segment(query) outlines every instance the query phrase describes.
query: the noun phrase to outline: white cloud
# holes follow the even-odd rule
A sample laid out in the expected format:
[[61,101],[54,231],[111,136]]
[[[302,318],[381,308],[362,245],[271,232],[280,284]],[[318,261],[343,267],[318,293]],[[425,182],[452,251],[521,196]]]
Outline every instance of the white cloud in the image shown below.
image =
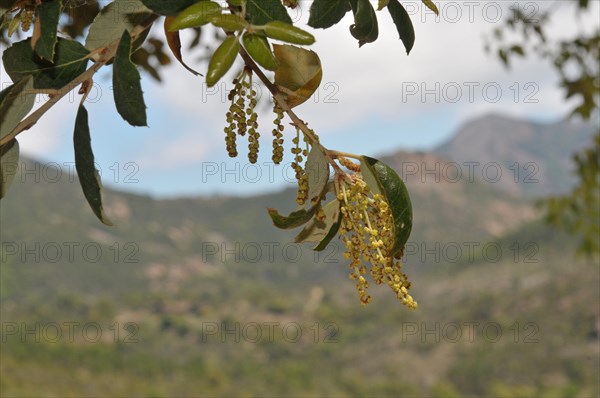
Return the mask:
[[[153,140],[144,148],[143,153],[136,161],[139,167],[149,172],[156,170],[166,171],[184,168],[199,163],[199,161],[208,157],[214,152],[218,140],[215,130],[198,129],[200,130],[187,130],[174,139],[157,140]],[[218,134],[218,138],[221,138],[221,134]]]
[[[478,2],[452,2],[440,3],[441,17],[437,18],[418,2],[403,2],[413,16],[417,37],[412,53],[407,57],[389,16],[382,12],[380,19],[380,39],[359,49],[356,42],[350,35],[347,27],[353,22],[350,14],[332,29],[315,31],[318,41],[312,48],[320,54],[324,71],[323,82],[316,97],[298,108],[298,113],[323,135],[349,128],[374,117],[401,119],[418,115],[431,117],[449,110],[465,117],[473,117],[480,113],[493,111],[525,116],[529,114],[544,115],[551,119],[564,114],[567,108],[562,101],[562,94],[556,85],[553,73],[546,64],[534,59],[515,63],[512,70],[506,71],[495,56],[483,53],[484,35],[490,35],[500,16],[508,15],[508,3]],[[202,123],[220,125],[227,107],[224,97],[227,88],[219,88],[216,92],[207,90],[200,79],[187,74],[183,69],[176,65],[169,69],[165,84],[152,91],[160,91],[160,99],[169,110],[195,123],[199,118]],[[570,24],[558,24],[552,27],[553,34],[564,36],[575,29]],[[306,20],[308,5],[302,4],[301,20]],[[461,100],[455,104],[456,86],[462,90]],[[436,90],[440,100],[435,101],[435,94],[424,95],[425,90]],[[496,102],[494,87],[499,87],[502,93],[500,99]],[[414,89],[415,85],[419,88],[416,93],[410,94],[406,89]],[[523,102],[527,93],[532,95],[528,102]],[[536,8],[528,9],[523,11],[536,12]],[[207,67],[199,64],[201,70]],[[518,101],[514,100],[518,91]]]

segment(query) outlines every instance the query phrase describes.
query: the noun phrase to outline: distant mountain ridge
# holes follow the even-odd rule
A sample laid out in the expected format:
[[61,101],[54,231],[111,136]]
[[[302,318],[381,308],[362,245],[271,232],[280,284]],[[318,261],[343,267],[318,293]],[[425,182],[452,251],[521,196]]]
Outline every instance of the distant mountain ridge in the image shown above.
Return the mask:
[[506,191],[531,197],[537,197],[567,192],[574,182],[572,174],[572,155],[591,143],[591,137],[599,128],[591,123],[568,121],[560,121],[552,123],[541,123],[503,116],[496,114],[492,114],[466,122],[451,139],[436,148],[433,152],[460,164],[476,163],[480,163],[479,170],[488,165],[488,179],[495,179],[495,164],[502,166],[502,176],[496,186]]
[[[571,154],[586,145],[595,130],[592,125],[567,122],[542,124],[496,115],[489,115],[465,123],[453,138],[429,153],[400,151],[381,158],[405,179],[415,207],[415,236],[418,241],[438,240],[442,238],[437,227],[441,222],[447,226],[445,231],[464,238],[502,235],[522,223],[537,217],[528,198],[566,191],[574,183],[570,173]],[[280,232],[271,228],[265,210],[267,206],[281,207],[283,211],[291,211],[288,204],[293,202],[294,190],[287,190],[280,193],[245,198],[223,197],[218,199],[204,197],[161,200],[107,189],[106,208],[120,226],[119,232],[109,229],[110,233],[127,235],[140,230],[152,231],[161,240],[165,238],[164,234],[155,230],[157,223],[175,228],[189,218],[191,212],[203,227],[203,234],[216,231],[227,236],[233,231],[253,236],[253,230],[234,220],[239,217],[249,220],[269,239],[282,236]],[[42,237],[61,224],[66,223],[76,230],[83,226],[64,216],[77,214],[77,220],[86,220],[84,224],[94,229],[98,227],[86,204],[78,184],[52,183],[45,187],[28,180],[15,184],[2,203],[2,207],[9,206],[13,211],[2,211],[3,221],[17,222],[19,218],[47,218],[53,222],[35,228]],[[42,208],[36,204],[42,197],[53,198]],[[502,167],[500,178],[496,179],[498,168]],[[468,229],[464,228],[465,219],[470,224]],[[156,216],[157,222],[149,222]],[[520,166],[511,168],[516,162]],[[177,243],[180,249],[183,241]]]

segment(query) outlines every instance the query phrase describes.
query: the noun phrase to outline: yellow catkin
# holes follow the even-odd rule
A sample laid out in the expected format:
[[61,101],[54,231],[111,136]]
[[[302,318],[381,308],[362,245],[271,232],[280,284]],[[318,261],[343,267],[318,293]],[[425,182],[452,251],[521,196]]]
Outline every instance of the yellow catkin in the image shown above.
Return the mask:
[[401,270],[401,262],[389,254],[394,244],[394,234],[393,217],[388,204],[384,197],[378,194],[373,195],[360,175],[356,173],[352,178],[352,183],[342,182],[341,191],[337,196],[342,202],[341,210],[342,218],[340,232],[347,251],[344,256],[351,261],[351,278],[356,281],[356,286],[361,303],[366,305],[372,301],[371,297],[366,293],[369,286],[363,275],[367,273],[367,268],[363,263],[370,264],[370,275],[376,284],[387,284],[394,292],[399,301],[409,308],[413,309],[417,307],[417,303],[408,292],[411,285],[407,277]]
[[353,162],[346,158],[342,156],[341,155],[338,159],[340,163],[341,164],[349,170],[355,172],[360,172],[361,170],[360,165]]

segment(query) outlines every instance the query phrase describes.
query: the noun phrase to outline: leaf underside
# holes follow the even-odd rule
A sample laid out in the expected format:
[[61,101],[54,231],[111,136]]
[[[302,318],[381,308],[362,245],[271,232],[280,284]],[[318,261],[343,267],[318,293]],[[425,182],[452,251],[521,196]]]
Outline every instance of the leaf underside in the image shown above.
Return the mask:
[[101,192],[102,188],[99,174],[95,167],[94,155],[92,150],[87,111],[84,106],[80,106],[77,115],[75,124],[74,135],[75,164],[78,177],[85,197],[92,210],[101,222],[109,226],[113,225],[106,215],[103,208]]

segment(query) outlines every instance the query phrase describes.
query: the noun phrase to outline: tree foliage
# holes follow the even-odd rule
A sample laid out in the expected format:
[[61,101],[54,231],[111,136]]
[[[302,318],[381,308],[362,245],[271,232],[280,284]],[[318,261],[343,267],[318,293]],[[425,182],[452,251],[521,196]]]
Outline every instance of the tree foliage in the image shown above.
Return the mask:
[[[271,208],[268,213],[276,227],[286,229],[303,227],[295,241],[316,243],[315,250],[323,250],[338,234],[348,249],[346,256],[351,264],[351,278],[355,280],[362,304],[369,304],[367,273],[378,284],[387,284],[400,301],[411,309],[417,306],[408,292],[411,284],[401,270],[400,259],[412,227],[412,208],[407,188],[396,172],[380,161],[369,157],[339,152],[323,147],[318,136],[293,110],[311,97],[321,84],[322,67],[318,54],[307,48],[317,39],[303,27],[293,22],[288,10],[299,6],[295,0],[230,0],[226,2],[199,0],[115,0],[102,7],[96,1],[72,0],[3,0],[0,4],[2,39],[9,47],[3,54],[4,67],[14,84],[0,93],[0,114],[2,118],[2,133],[0,137],[1,175],[0,193],[4,196],[9,187],[14,169],[5,165],[18,159],[18,135],[35,124],[39,118],[70,91],[79,87],[81,102],[75,119],[74,148],[76,167],[84,195],[95,215],[106,225],[113,225],[104,212],[101,181],[95,166],[85,100],[96,72],[105,67],[112,67],[114,102],[121,117],[132,126],[145,126],[147,119],[139,68],[160,81],[159,67],[170,62],[163,43],[186,70],[198,76],[185,62],[180,37],[182,29],[195,32],[190,47],[199,47],[206,27],[212,26],[218,46],[203,48],[203,55],[209,61],[203,83],[212,86],[218,83],[240,58],[244,65],[233,81],[234,87],[229,94],[230,108],[226,115],[226,148],[231,157],[238,156],[238,140],[247,138],[249,162],[255,163],[258,157],[260,132],[256,110],[257,95],[252,83],[258,79],[272,94],[275,122],[272,158],[277,165],[283,161],[285,136],[291,136],[293,145],[291,157],[298,182],[297,210],[286,216]],[[398,0],[380,0],[377,9],[367,0],[316,0],[311,4],[308,27],[326,30],[339,22],[349,12],[354,20],[349,28],[351,36],[361,47],[379,38],[379,13],[389,13],[407,53],[412,49],[416,36],[407,12]],[[31,115],[34,95],[48,93],[50,99]],[[165,38],[149,37],[151,26],[162,22]],[[286,117],[290,119],[294,131],[289,132],[284,123]],[[437,12],[434,2],[423,1],[426,6]],[[270,79],[266,72],[275,72]]]
[[[565,93],[565,99],[575,98],[579,100],[572,110],[571,117],[579,117],[585,120],[593,119],[600,123],[600,112],[598,107],[600,99],[600,28],[587,33],[583,29],[574,37],[566,39],[552,39],[548,32],[550,20],[559,14],[569,12],[574,6],[579,14],[590,12],[591,5],[589,0],[578,0],[569,2],[558,2],[553,6],[533,15],[527,15],[521,7],[513,7],[513,17],[506,19],[503,25],[494,31],[492,40],[485,46],[488,51],[495,50],[500,60],[506,67],[510,67],[512,59],[516,57],[536,56],[545,61],[558,73],[559,83]],[[574,155],[575,171],[579,181],[570,194],[550,198],[539,203],[546,211],[546,217],[549,222],[581,236],[580,252],[590,255],[600,255],[600,169],[599,164],[600,130],[588,148]],[[518,39],[509,40],[515,33]]]

